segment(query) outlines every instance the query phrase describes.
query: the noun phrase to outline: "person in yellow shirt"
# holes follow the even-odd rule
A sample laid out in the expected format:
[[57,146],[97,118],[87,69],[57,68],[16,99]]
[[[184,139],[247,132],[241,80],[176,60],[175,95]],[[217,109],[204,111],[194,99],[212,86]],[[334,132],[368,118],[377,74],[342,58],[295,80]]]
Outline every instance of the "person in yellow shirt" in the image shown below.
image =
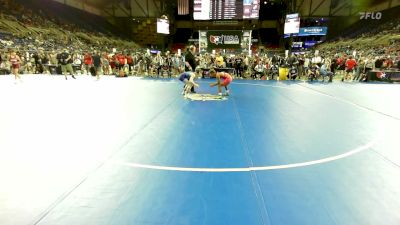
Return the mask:
[[224,64],[224,58],[219,54],[221,53],[216,53],[216,57],[215,62],[216,67],[221,68],[225,67]]

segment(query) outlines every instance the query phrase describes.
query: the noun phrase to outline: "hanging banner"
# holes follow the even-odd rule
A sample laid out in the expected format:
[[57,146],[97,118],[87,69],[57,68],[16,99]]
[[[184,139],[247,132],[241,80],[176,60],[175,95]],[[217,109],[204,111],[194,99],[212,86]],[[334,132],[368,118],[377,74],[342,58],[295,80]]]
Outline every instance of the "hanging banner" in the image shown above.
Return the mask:
[[243,35],[242,31],[208,31],[207,34],[207,46],[209,51],[213,49],[219,48],[220,49],[240,49],[241,47],[241,43],[242,35]]
[[303,42],[293,42],[292,45],[293,48],[302,48],[303,46]]
[[304,28],[300,28],[300,30],[298,36],[306,36],[319,35],[324,36],[322,35],[327,35],[327,27],[302,27]]
[[[327,35],[327,27],[301,27],[298,34],[292,34],[292,36],[322,36]],[[290,37],[290,35],[285,33],[284,38]]]
[[199,30],[199,52],[201,53],[205,53],[207,51],[208,47],[207,35],[207,31],[205,31]]
[[317,41],[305,41],[304,44],[304,48],[310,48],[314,46],[316,43],[317,45]]

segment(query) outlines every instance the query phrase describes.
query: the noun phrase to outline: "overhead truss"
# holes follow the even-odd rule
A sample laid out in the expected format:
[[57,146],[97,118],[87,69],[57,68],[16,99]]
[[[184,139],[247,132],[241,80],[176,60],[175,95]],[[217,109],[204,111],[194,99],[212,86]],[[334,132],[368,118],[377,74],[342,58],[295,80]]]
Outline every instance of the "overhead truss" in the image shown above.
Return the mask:
[[150,18],[159,17],[166,12],[166,3],[162,0],[118,0],[116,1],[111,1],[110,4],[104,7],[103,11],[106,16],[118,17],[141,18]]

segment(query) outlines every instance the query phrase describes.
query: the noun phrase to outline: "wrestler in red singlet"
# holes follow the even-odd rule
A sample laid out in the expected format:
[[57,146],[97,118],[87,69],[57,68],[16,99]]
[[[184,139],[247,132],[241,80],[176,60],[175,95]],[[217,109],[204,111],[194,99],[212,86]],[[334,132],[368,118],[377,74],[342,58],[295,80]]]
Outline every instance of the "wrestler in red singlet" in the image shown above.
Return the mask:
[[223,72],[218,73],[220,74],[220,76],[223,80],[222,84],[220,85],[224,86],[228,86],[231,83],[233,79],[231,75],[229,73]]

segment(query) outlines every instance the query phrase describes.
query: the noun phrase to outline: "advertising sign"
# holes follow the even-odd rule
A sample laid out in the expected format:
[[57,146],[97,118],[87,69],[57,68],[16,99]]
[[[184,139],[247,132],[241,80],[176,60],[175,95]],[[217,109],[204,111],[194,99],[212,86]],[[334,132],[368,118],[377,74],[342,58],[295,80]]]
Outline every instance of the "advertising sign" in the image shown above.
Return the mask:
[[209,50],[216,49],[214,48],[227,49],[236,49],[241,48],[242,31],[208,31],[207,34],[207,46]]
[[[292,36],[322,36],[327,35],[327,27],[304,27],[299,29],[299,33],[297,34],[292,34]],[[284,37],[285,38],[289,37],[290,36],[289,34],[285,34]]]
[[303,46],[303,42],[293,42],[292,45],[293,48],[302,48]]
[[314,46],[314,45],[318,43],[315,41],[305,41],[304,44],[304,48],[310,48]]
[[304,28],[300,28],[298,36],[307,36],[318,35],[322,35],[322,36],[327,34],[327,27],[302,27]]
[[207,33],[208,32],[199,30],[199,52],[202,53],[206,52],[208,48]]
[[367,80],[370,81],[375,81],[392,82],[400,82],[400,72],[394,71],[369,71],[367,75]]

